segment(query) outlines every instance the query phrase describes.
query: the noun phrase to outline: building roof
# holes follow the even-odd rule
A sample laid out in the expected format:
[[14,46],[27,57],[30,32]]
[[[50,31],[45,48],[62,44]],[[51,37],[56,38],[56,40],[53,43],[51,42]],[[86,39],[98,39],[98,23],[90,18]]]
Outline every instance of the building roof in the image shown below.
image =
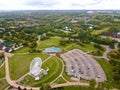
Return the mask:
[[11,49],[7,47],[6,49],[5,47],[5,52],[9,52]]
[[3,48],[3,46],[0,46],[0,50],[4,49]]
[[33,59],[30,65],[30,72],[34,77],[35,75],[35,77],[39,75],[39,74],[42,70],[41,66],[42,64],[42,60],[38,57],[37,57]]

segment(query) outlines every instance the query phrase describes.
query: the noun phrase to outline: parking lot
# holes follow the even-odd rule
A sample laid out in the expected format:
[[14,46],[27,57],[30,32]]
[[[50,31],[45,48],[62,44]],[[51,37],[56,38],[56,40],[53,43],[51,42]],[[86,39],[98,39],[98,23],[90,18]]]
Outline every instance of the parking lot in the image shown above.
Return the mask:
[[79,78],[87,79],[88,80],[95,79],[99,82],[103,82],[107,80],[106,76],[102,68],[96,60],[95,60],[90,56],[82,51],[78,49],[74,49],[74,50],[69,51],[63,54],[61,54],[61,57],[64,61],[66,65],[66,70],[67,74],[74,77]]

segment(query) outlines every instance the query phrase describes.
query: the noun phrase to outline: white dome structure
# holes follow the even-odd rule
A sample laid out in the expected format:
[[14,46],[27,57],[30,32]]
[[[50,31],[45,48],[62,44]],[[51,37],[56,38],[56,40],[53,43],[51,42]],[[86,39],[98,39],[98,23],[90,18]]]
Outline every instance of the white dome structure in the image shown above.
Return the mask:
[[42,62],[41,58],[37,57],[33,59],[30,65],[30,73],[35,77],[36,77],[41,73],[43,69],[41,68],[42,64]]

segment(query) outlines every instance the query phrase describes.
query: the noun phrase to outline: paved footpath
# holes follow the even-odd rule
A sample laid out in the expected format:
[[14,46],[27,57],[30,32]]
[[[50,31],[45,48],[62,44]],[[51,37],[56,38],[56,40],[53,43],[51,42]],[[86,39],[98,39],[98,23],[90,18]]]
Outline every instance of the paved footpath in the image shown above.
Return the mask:
[[85,83],[77,82],[69,82],[61,84],[51,85],[52,88],[55,88],[67,86],[77,86],[75,85],[82,86],[89,86],[89,83]]

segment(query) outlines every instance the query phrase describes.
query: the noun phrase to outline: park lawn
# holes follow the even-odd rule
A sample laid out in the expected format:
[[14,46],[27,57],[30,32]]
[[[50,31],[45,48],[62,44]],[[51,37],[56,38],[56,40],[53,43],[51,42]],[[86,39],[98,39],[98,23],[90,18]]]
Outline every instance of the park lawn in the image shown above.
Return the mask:
[[6,89],[9,85],[5,79],[4,80],[0,80],[0,90],[5,90],[5,87]]
[[53,38],[55,37],[41,41],[39,47],[38,45],[39,49],[43,49],[53,46],[59,46],[59,41],[60,43],[61,38],[57,37],[59,38]]
[[1,68],[0,69],[0,78],[6,77],[5,76],[5,65]]
[[67,82],[61,77],[59,78],[54,82],[58,84],[65,83]]
[[91,44],[85,44],[82,46],[80,46],[80,49],[86,52],[98,50],[92,45],[94,44],[89,43]]
[[104,28],[100,30],[93,30],[91,33],[91,34],[96,35],[98,35],[104,32],[107,32],[109,29],[109,27],[105,28]]
[[73,43],[68,45],[65,47],[66,52],[67,51],[69,51],[73,49],[79,49],[80,48],[77,44]]
[[24,53],[29,52],[30,48],[28,47],[23,47],[17,50],[13,51],[14,55],[16,53]]
[[38,81],[35,81],[33,77],[29,76],[28,76],[24,78],[28,80],[29,81],[25,84],[32,86],[36,86],[35,87],[39,86],[44,83],[47,83],[53,81],[56,77],[57,79],[57,75],[58,77],[62,70],[62,62],[57,58],[55,57],[57,56],[54,56],[50,58],[50,59],[43,63],[42,68],[45,69],[48,67],[49,69],[48,74],[42,78]]
[[65,48],[64,47],[65,51],[69,51],[75,49],[79,49],[86,52],[91,51],[93,51],[98,50],[92,45],[94,44],[89,43],[91,44],[85,44],[82,46],[76,44],[76,43],[72,43],[66,46],[64,46]]
[[30,71],[29,70],[29,69],[31,61],[36,57],[39,57],[43,60],[47,58],[49,56],[47,54],[37,53],[32,53],[30,54],[16,54],[10,58],[9,59],[10,74],[11,79],[15,80],[16,79],[20,78],[20,77]]
[[120,20],[118,19],[114,19],[115,22],[120,22]]

